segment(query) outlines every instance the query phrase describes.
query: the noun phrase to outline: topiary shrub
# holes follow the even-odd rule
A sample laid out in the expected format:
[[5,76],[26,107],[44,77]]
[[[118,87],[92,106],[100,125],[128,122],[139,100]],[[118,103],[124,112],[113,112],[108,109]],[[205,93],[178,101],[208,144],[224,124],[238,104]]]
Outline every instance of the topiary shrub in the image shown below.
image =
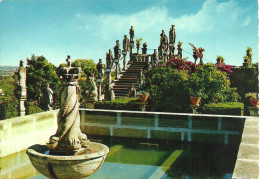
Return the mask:
[[207,114],[217,114],[232,115],[236,115],[243,116],[244,104],[240,102],[228,102],[226,103],[213,103],[205,104],[202,108],[202,113]]

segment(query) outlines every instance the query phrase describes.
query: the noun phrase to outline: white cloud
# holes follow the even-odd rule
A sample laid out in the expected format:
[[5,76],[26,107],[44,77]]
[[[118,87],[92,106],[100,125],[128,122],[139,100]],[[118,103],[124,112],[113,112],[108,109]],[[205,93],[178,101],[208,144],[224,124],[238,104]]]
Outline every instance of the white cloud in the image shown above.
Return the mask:
[[[218,40],[218,38],[224,38],[229,33],[233,31],[237,31],[237,28],[250,25],[251,18],[248,14],[249,9],[240,7],[238,5],[234,0],[219,3],[215,0],[207,0],[196,14],[184,15],[177,18],[170,17],[168,10],[165,6],[159,7],[152,7],[128,16],[116,14],[102,14],[98,15],[82,14],[77,14],[75,15],[81,25],[77,28],[86,30],[92,41],[99,44],[97,45],[92,45],[93,50],[89,50],[89,54],[94,58],[104,58],[106,51],[114,46],[116,40],[122,40],[124,35],[129,33],[129,29],[133,24],[135,31],[135,37],[142,37],[148,44],[148,48],[157,48],[159,44],[159,35],[162,29],[164,29],[167,35],[172,24],[175,24],[178,41],[181,37],[184,41],[191,42],[196,41],[196,36],[200,36],[201,44],[206,45],[210,40]],[[203,39],[205,33],[209,35],[211,39]],[[222,34],[223,37],[215,37],[215,34]],[[95,48],[100,48],[97,50],[93,49]],[[98,52],[98,55],[94,52]]]

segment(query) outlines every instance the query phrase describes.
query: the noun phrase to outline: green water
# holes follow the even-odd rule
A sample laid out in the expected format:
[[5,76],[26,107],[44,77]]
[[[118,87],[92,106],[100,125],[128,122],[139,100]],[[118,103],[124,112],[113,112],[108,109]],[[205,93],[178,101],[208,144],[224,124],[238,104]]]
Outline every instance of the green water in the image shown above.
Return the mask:
[[[107,138],[95,138],[110,147],[110,151],[103,165],[93,175],[88,178],[93,179],[143,179],[150,178],[155,179],[160,178],[164,179],[171,178],[231,178],[233,172],[238,149],[238,144],[234,145],[215,145],[211,144],[189,143],[158,141],[150,141],[146,140],[115,138],[111,139]],[[43,175],[39,174],[31,165],[25,152],[20,152],[20,153],[0,159],[0,165],[1,169],[0,178],[20,178],[47,179]]]
[[[110,147],[111,151],[102,167],[94,174],[90,178],[146,178],[164,178],[162,179],[171,178],[231,178],[233,172],[239,145],[215,145],[211,144],[189,143],[158,141],[148,141],[125,139],[104,139],[101,141]],[[118,151],[113,152],[113,148]]]

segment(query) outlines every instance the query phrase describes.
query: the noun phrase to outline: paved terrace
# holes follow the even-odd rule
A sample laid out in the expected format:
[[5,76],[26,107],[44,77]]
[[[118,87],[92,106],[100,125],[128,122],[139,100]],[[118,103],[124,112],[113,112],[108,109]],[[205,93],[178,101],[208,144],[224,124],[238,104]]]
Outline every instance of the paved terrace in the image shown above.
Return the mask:
[[249,179],[247,178],[254,179],[258,179],[259,177],[259,117],[253,117],[251,118],[246,118],[245,125],[244,123],[244,128],[240,145],[234,170],[232,179],[233,178],[240,179]]

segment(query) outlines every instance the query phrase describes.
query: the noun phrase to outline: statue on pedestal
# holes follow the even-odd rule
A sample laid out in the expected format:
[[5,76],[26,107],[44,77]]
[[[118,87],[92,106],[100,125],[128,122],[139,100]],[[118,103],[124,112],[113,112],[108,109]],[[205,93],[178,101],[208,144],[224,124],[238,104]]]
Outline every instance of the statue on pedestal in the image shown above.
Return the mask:
[[115,59],[118,59],[118,61],[121,56],[121,50],[119,44],[119,40],[116,41],[116,46],[114,48],[114,55]]
[[169,32],[169,42],[173,44],[174,46],[175,43],[176,35],[174,27],[176,25],[172,25],[172,26]]
[[50,88],[48,83],[47,82],[46,87],[43,92],[43,107],[45,111],[50,111],[52,109],[51,106],[53,102],[53,92],[51,88]]
[[88,99],[86,100],[93,102],[99,101],[98,100],[97,96],[98,92],[97,87],[94,75],[92,72],[91,75],[88,79],[88,80],[90,84],[89,92],[88,95]]
[[128,40],[127,35],[124,35],[123,44],[123,50],[128,51],[129,51],[129,38]]
[[24,101],[25,101],[27,97],[26,76],[26,70],[24,66],[23,65],[23,60],[20,60],[20,66],[18,71],[18,75],[19,85],[21,91],[20,98],[20,108],[18,109],[20,109],[19,113],[20,111],[20,116],[24,116],[25,114],[25,110]]
[[147,46],[146,41],[144,44],[143,42],[142,54],[147,54]]
[[158,57],[156,49],[154,49],[154,53],[152,54],[152,58],[151,62],[152,64],[151,63],[152,67],[155,67],[158,61]]
[[129,96],[135,98],[136,96],[136,90],[134,86],[134,84],[133,82],[129,90]]
[[106,68],[107,68],[111,69],[112,68],[113,56],[111,49],[109,49],[109,51],[106,55]]
[[99,62],[96,66],[98,73],[98,79],[102,79],[103,77],[104,70],[103,69],[102,59],[99,59]]
[[134,37],[134,33],[135,33],[132,25],[130,31],[129,29],[130,38],[130,42],[134,42],[134,39],[133,41]]

